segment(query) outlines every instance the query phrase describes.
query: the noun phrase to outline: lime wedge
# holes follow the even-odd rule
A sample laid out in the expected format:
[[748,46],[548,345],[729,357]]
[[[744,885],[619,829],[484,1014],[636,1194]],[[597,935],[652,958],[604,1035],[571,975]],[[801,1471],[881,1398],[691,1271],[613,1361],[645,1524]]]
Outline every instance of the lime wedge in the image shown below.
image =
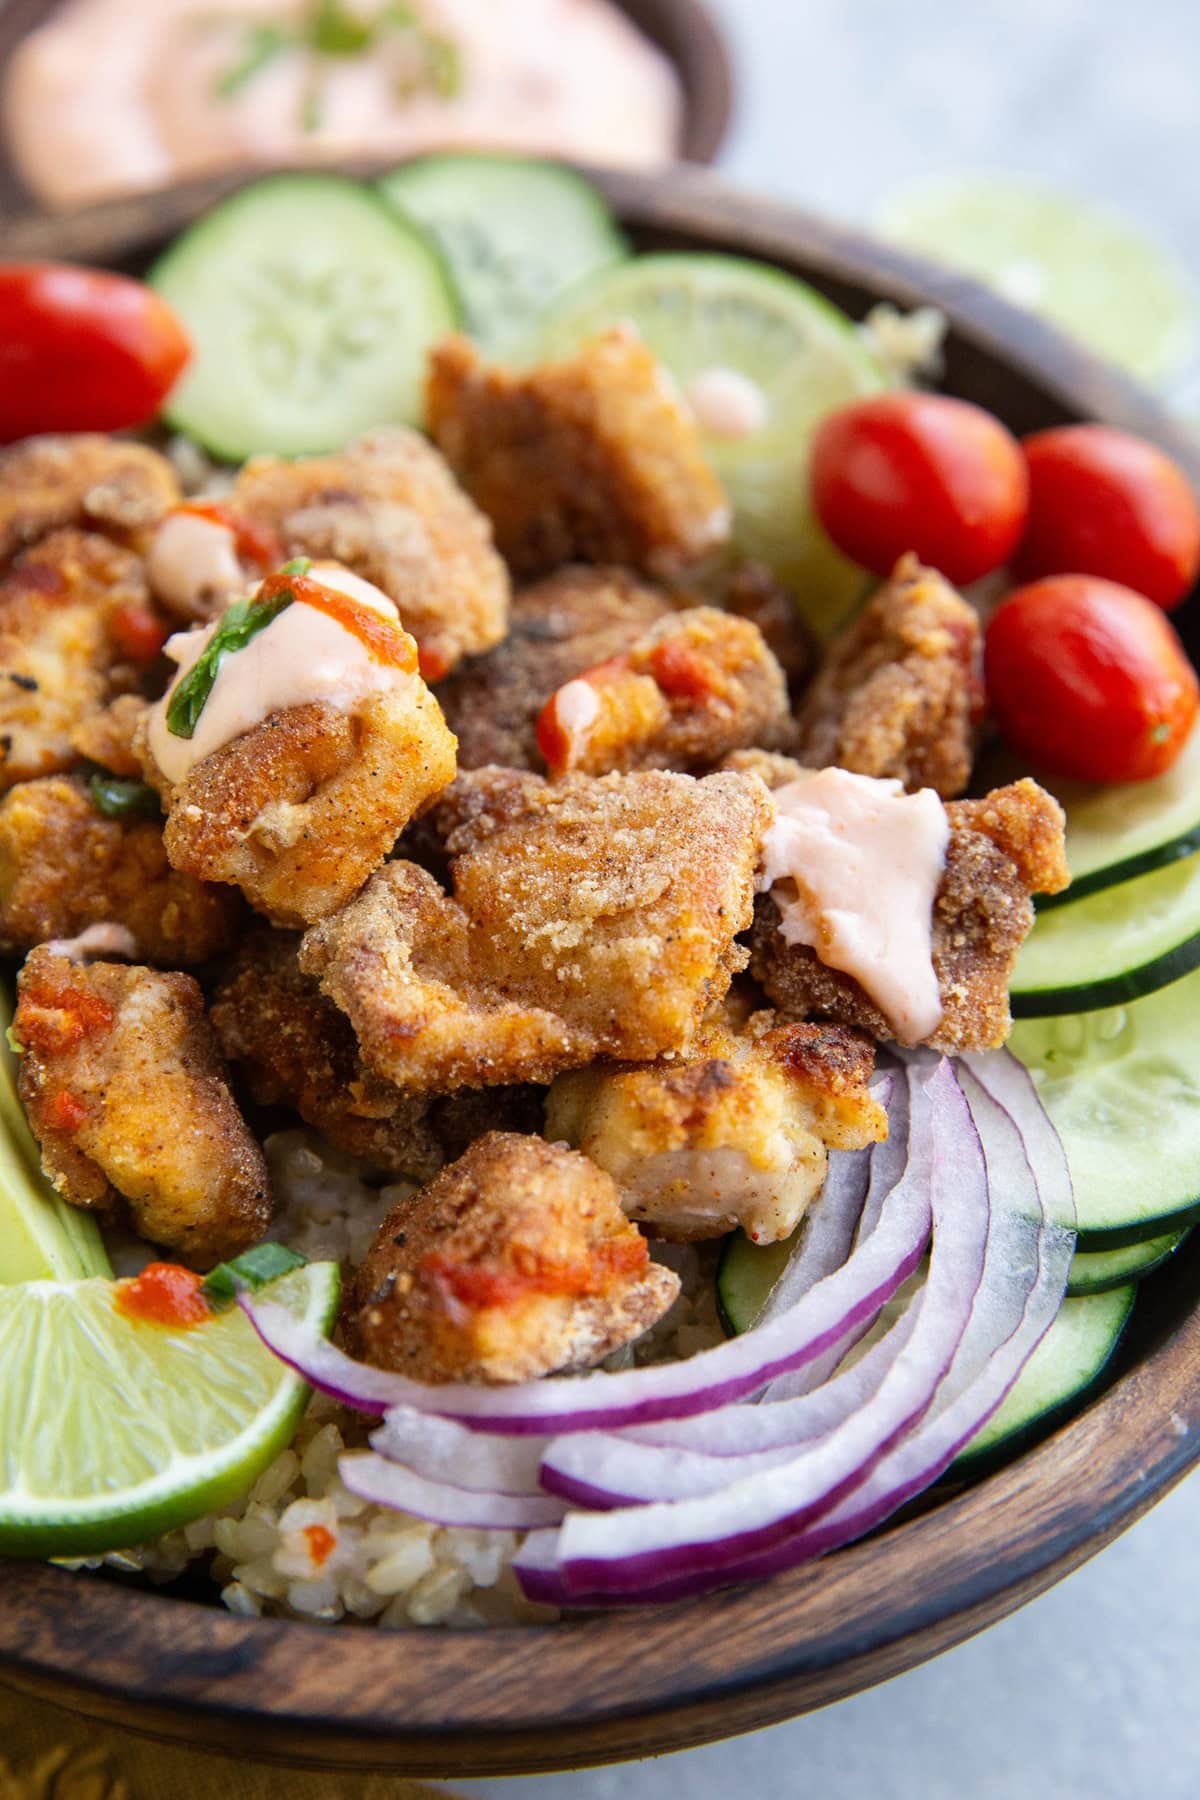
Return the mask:
[[[734,539],[742,553],[766,561],[796,594],[802,611],[818,631],[827,632],[839,625],[865,590],[865,573],[838,553],[815,521],[808,504],[808,461],[813,428],[828,411],[890,385],[889,378],[849,319],[807,285],[765,265],[727,256],[666,253],[636,257],[601,271],[573,288],[547,314],[533,352],[541,358],[568,355],[587,337],[620,322],[632,323],[693,405],[701,422],[706,453],[734,508]],[[717,394],[726,417],[722,429],[705,429],[705,409],[697,397]]]
[[1169,254],[1132,224],[1088,202],[1014,179],[956,176],[916,184],[889,198],[879,212],[878,228],[895,241],[974,275],[1013,302],[1041,314],[1074,335],[1095,352],[1147,382],[1164,382],[1184,366],[1195,349],[1197,302],[1184,273]]
[[[118,1284],[94,1279],[70,1284],[42,1281],[0,1289],[0,1554],[41,1557],[86,1555],[127,1547],[187,1523],[243,1494],[292,1437],[308,1397],[306,1385],[267,1351],[237,1306],[187,1330],[133,1320],[115,1307]],[[340,1294],[337,1265],[323,1262],[284,1276],[266,1292],[324,1332],[332,1327]]]

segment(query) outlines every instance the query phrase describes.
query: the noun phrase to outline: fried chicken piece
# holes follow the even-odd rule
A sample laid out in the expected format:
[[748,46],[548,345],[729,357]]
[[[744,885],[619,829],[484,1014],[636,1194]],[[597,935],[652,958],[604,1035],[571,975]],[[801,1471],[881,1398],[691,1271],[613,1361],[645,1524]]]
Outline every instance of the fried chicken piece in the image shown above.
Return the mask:
[[939,575],[908,554],[859,617],[832,645],[827,662],[812,684],[799,715],[797,755],[812,768],[834,765],[868,776],[898,778],[909,791],[931,786],[945,800],[961,794],[969,783],[973,757],[973,732],[982,714],[981,631],[977,614]]
[[240,898],[171,868],[166,855],[161,819],[105,817],[94,805],[86,783],[80,777],[56,776],[18,784],[0,802],[0,950],[18,953],[48,940],[68,939],[104,923],[121,927],[132,936],[131,955],[171,967],[203,963],[232,943],[243,918]]
[[728,611],[755,624],[783,670],[791,699],[797,701],[811,682],[819,663],[819,649],[814,635],[802,616],[796,596],[782,584],[766,565],[755,562],[738,562],[723,576],[714,595],[714,601]]
[[168,460],[146,445],[94,433],[30,437],[0,453],[0,563],[5,563],[21,549],[64,527],[96,530],[134,549],[143,550],[152,526],[182,498],[178,480]]
[[217,988],[209,1016],[225,1057],[242,1071],[254,1100],[261,1105],[288,1105],[336,1147],[382,1171],[425,1181],[440,1167],[444,1159],[422,1103],[412,1101],[363,1066],[349,1020],[321,993],[316,981],[302,972],[297,963],[298,936],[260,926],[245,938],[230,969]]
[[347,1309],[347,1331],[355,1352],[371,1363],[419,1380],[502,1383],[534,1379],[564,1368],[589,1366],[642,1334],[666,1312],[679,1291],[679,1276],[649,1259],[646,1242],[623,1214],[616,1184],[580,1154],[536,1138],[494,1131],[481,1139],[415,1197],[398,1205],[384,1222],[356,1278]]
[[20,556],[0,582],[0,789],[33,777],[68,769],[77,758],[71,737],[81,722],[104,707],[115,695],[134,690],[157,655],[167,633],[150,608],[140,559],[102,536],[68,529],[56,532]]
[[[1063,846],[1063,813],[1057,802],[1028,777],[977,800],[951,802],[946,808],[950,831],[945,867],[934,905],[931,954],[943,1006],[941,1022],[924,1041],[946,1054],[1000,1048],[1011,1030],[1008,985],[1018,952],[1034,921],[1031,894],[1060,892],[1069,881]],[[785,943],[777,904],[769,892],[759,899],[751,942],[751,971],[784,1015],[796,1018],[817,1014],[860,1028],[880,1042],[896,1036],[884,1016],[853,977],[820,963],[810,946]]]
[[126,1210],[138,1234],[201,1267],[238,1254],[263,1236],[271,1216],[266,1165],[230,1094],[217,1044],[204,1012],[201,990],[189,975],[99,962],[83,968],[44,946],[32,951],[19,977],[14,1032],[22,1048],[18,1090],[42,1153],[43,1169],[58,1193],[72,1205],[109,1215]]
[[663,772],[549,783],[529,774],[487,768],[461,777],[439,808],[453,873],[453,898],[426,871],[406,862],[390,862],[343,911],[305,935],[300,961],[352,1020],[367,1064],[406,1091],[419,1093],[549,1079],[600,1054],[643,1060],[682,1049],[745,959],[734,938],[751,922],[754,872],[770,814],[770,800],[757,778],[723,774],[702,780]]
[[165,840],[171,865],[200,879],[237,885],[258,910],[280,926],[300,926],[329,915],[346,902],[388,855],[411,816],[455,777],[455,742],[430,691],[415,673],[406,684],[372,695],[351,713],[324,701],[277,712],[199,762],[179,788],[165,782],[142,731],[137,742],[147,776],[169,798]]
[[481,1137],[491,1130],[538,1136],[542,1129],[546,1088],[529,1083],[482,1089],[462,1089],[434,1100],[429,1107],[429,1121],[446,1162],[457,1160]]
[[517,576],[532,579],[572,561],[617,564],[659,575],[673,574],[697,562],[729,537],[730,511],[718,482],[702,456],[698,429],[665,372],[639,337],[627,326],[598,335],[568,359],[521,372],[485,364],[476,348],[461,337],[450,338],[432,353],[427,388],[427,411],[431,433],[465,486],[492,521],[499,549]]
[[597,1066],[561,1075],[548,1093],[545,1135],[579,1149],[617,1181],[627,1213],[659,1236],[680,1242],[721,1236],[740,1226],[755,1243],[772,1243],[789,1236],[825,1181],[829,1149],[858,1149],[887,1137],[887,1113],[868,1091],[875,1047],[865,1038],[838,1025],[777,1024],[773,1012],[759,1012],[739,1031],[720,1016],[704,1025],[685,1059],[640,1066]]
[[77,755],[123,778],[141,778],[142,764],[135,747],[135,736],[149,704],[140,694],[123,694],[99,711],[90,713],[77,724],[70,735],[70,745]]
[[377,586],[396,603],[404,627],[417,639],[426,678],[438,681],[465,656],[487,650],[506,636],[509,602],[509,576],[494,548],[489,522],[457,484],[441,455],[416,432],[394,426],[377,429],[335,455],[286,461],[260,455],[244,465],[231,500],[239,511],[277,531],[287,555],[337,561]]
[[709,606],[685,611],[661,619],[623,655],[588,670],[556,690],[540,715],[536,735],[552,776],[573,772],[592,774],[661,768],[695,771],[713,767],[730,750],[767,739],[789,714],[784,675],[755,625]]
[[588,669],[629,651],[647,629],[672,612],[671,598],[627,570],[572,565],[518,592],[513,603],[509,636],[488,654],[463,664],[438,690],[439,701],[459,742],[459,768],[473,769],[490,763],[511,768],[541,769],[542,759],[535,740],[538,715],[556,689]]

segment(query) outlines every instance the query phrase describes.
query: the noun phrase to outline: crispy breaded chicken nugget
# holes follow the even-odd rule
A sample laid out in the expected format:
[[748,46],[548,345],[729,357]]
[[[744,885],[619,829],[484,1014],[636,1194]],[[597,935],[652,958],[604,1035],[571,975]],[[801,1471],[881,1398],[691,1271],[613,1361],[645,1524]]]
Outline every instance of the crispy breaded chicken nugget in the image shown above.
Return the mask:
[[51,532],[70,526],[99,531],[137,550],[143,549],[150,529],[182,497],[178,479],[166,459],[144,444],[87,433],[31,437],[0,453],[0,564]]
[[123,778],[141,778],[142,764],[135,747],[135,735],[150,703],[139,694],[122,694],[104,708],[81,719],[70,734],[70,745],[79,757],[95,763]]
[[677,1274],[649,1260],[646,1242],[623,1214],[613,1180],[579,1154],[536,1138],[494,1131],[481,1139],[416,1197],[401,1203],[386,1219],[354,1283],[345,1318],[355,1352],[370,1362],[420,1380],[496,1383],[530,1380],[563,1368],[588,1366],[641,1335],[666,1312],[680,1290]]
[[588,342],[572,358],[521,372],[486,364],[465,338],[450,338],[431,353],[426,409],[432,434],[466,488],[492,521],[498,546],[516,574],[529,579],[574,561],[623,565],[662,576],[694,564],[729,537],[730,512],[719,483],[703,458],[697,427],[661,366],[633,330],[619,327]]
[[[1031,894],[1060,892],[1069,882],[1063,846],[1063,812],[1056,801],[1028,777],[977,800],[952,802],[945,808],[951,829],[944,872],[934,905],[932,937],[933,962],[943,1005],[943,1018],[925,1042],[946,1054],[998,1048],[1011,1030],[1008,985],[1018,952],[1034,921]],[[822,964],[809,946],[785,943],[777,904],[770,894],[760,897],[752,937],[751,970],[784,1015],[795,1018],[816,1014],[862,1029],[881,1042],[896,1035],[883,1015],[853,977]]]
[[812,768],[834,765],[868,776],[898,778],[909,791],[931,786],[946,800],[961,794],[969,783],[973,758],[973,731],[982,713],[981,630],[977,614],[936,571],[924,568],[908,554],[859,617],[831,646],[828,659],[809,689],[798,718],[797,756]]
[[734,938],[751,922],[754,871],[772,808],[758,778],[723,774],[702,780],[665,772],[548,783],[527,774],[488,768],[462,776],[439,810],[452,862],[453,898],[424,870],[405,862],[390,862],[344,910],[305,935],[300,961],[352,1020],[366,1062],[406,1091],[429,1093],[550,1078],[601,1053],[641,1060],[683,1049],[745,959]]
[[80,966],[42,946],[32,952],[19,976],[14,1032],[23,1049],[18,1086],[31,1127],[40,1143],[45,1174],[67,1202],[104,1213],[119,1212],[121,1197],[138,1234],[201,1267],[238,1254],[262,1237],[271,1217],[268,1176],[261,1152],[234,1103],[197,984],[185,974],[105,963]]
[[778,1024],[772,1012],[759,1012],[740,1031],[719,1015],[706,1022],[684,1059],[641,1066],[599,1064],[558,1077],[547,1098],[546,1135],[579,1149],[617,1181],[627,1213],[660,1237],[683,1241],[721,1236],[740,1226],[756,1243],[774,1242],[789,1236],[826,1179],[829,1149],[858,1149],[887,1136],[887,1113],[868,1091],[875,1049],[868,1039],[838,1025]]
[[263,456],[252,459],[241,471],[231,500],[235,508],[278,532],[287,554],[337,561],[379,587],[396,604],[404,627],[417,639],[426,676],[437,681],[466,655],[485,651],[506,636],[509,600],[508,574],[493,546],[490,523],[457,484],[441,455],[419,434],[396,426],[379,428],[335,455],[286,461]]
[[731,749],[768,740],[788,717],[788,695],[783,673],[755,624],[711,607],[698,607],[660,619],[626,653],[590,669],[556,689],[538,719],[538,742],[552,776],[573,772],[593,774],[657,768],[696,771],[714,767]]
[[819,651],[814,637],[801,614],[796,596],[780,582],[766,565],[755,562],[742,562],[734,565],[719,584],[714,598],[724,609],[757,625],[771,651],[783,670],[792,699],[797,701],[810,682],[819,664]]
[[239,897],[173,869],[167,860],[161,819],[104,817],[96,808],[81,777],[48,777],[15,786],[0,802],[0,948],[7,952],[24,951],[47,940],[71,938],[95,925],[114,924],[131,933],[137,957],[171,967],[204,962],[233,943],[245,912]]
[[473,769],[490,763],[511,768],[542,768],[536,737],[537,717],[555,689],[586,670],[630,649],[650,626],[673,610],[672,598],[628,570],[571,565],[515,594],[508,637],[486,655],[465,663],[437,689],[438,699],[459,742],[459,768]]
[[412,1101],[363,1066],[350,1022],[321,992],[316,981],[298,969],[298,936],[261,926],[247,936],[215,993],[209,1017],[226,1058],[242,1069],[253,1097],[260,1105],[288,1105],[337,1147],[381,1170],[426,1180],[441,1166],[443,1158],[422,1103]]
[[105,706],[113,696],[136,688],[161,647],[165,632],[152,612],[139,558],[100,535],[69,530],[57,531],[19,557],[0,582],[0,789],[29,778],[69,768],[76,759],[71,737],[81,722]]

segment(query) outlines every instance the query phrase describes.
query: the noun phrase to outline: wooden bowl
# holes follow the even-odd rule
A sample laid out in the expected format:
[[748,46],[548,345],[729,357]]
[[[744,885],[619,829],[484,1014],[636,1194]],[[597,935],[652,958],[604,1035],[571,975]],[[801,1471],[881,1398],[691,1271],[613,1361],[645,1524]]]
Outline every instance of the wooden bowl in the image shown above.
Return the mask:
[[[680,154],[687,160],[701,164],[713,162],[726,134],[733,109],[734,72],[727,44],[703,0],[617,0],[633,21],[672,61],[681,79],[684,102]],[[56,11],[62,0],[0,0],[0,93],[3,87],[8,61],[22,38]],[[10,156],[4,131],[0,124],[0,215],[35,204]]]
[[[1113,1382],[1079,1417],[995,1474],[822,1561],[754,1587],[659,1609],[571,1620],[553,1627],[391,1634],[231,1616],[214,1606],[38,1565],[10,1563],[1,1568],[0,1677],[11,1686],[136,1730],[221,1750],[327,1767],[367,1767],[444,1777],[531,1772],[674,1750],[771,1723],[851,1694],[946,1649],[1032,1598],[1104,1546],[1185,1474],[1200,1454],[1200,1233],[1145,1290]],[[1174,451],[1200,483],[1200,454],[1150,399],[1074,345],[975,286],[788,208],[740,198],[697,170],[660,179],[598,177],[636,239],[650,246],[730,250],[768,259],[808,279],[857,316],[882,297],[904,306],[933,301],[951,316],[947,388],[991,407],[1019,431],[1091,416],[1140,431]],[[230,184],[210,182],[56,222],[41,220],[8,230],[7,253],[85,257],[133,267]]]

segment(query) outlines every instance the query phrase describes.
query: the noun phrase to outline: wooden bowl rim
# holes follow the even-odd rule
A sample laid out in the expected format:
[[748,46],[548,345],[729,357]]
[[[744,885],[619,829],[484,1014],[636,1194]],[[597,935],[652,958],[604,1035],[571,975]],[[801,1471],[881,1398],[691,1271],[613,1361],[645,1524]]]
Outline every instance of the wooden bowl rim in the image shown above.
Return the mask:
[[[1200,1308],[1189,1307],[1190,1256],[1171,1289],[1177,1314],[1099,1400],[1041,1445],[952,1499],[805,1569],[703,1600],[544,1627],[382,1634],[275,1620],[247,1620],[163,1594],[129,1590],[36,1564],[3,1564],[5,1604],[0,1610],[0,1680],[151,1735],[312,1766],[384,1768],[437,1777],[529,1772],[673,1750],[774,1722],[898,1673],[1005,1615],[1099,1550],[1179,1480],[1200,1457]],[[662,178],[595,174],[626,224],[801,268],[814,278],[907,306],[930,301],[948,312],[954,335],[1036,384],[1067,417],[1098,417],[1143,432],[1172,449],[1200,482],[1200,449],[1155,401],[1075,344],[971,283],[785,205],[750,199],[702,172],[679,169]],[[71,218],[26,220],[7,227],[3,252],[119,260],[139,254],[237,183],[227,179],[192,183],[151,200],[118,201]]]

